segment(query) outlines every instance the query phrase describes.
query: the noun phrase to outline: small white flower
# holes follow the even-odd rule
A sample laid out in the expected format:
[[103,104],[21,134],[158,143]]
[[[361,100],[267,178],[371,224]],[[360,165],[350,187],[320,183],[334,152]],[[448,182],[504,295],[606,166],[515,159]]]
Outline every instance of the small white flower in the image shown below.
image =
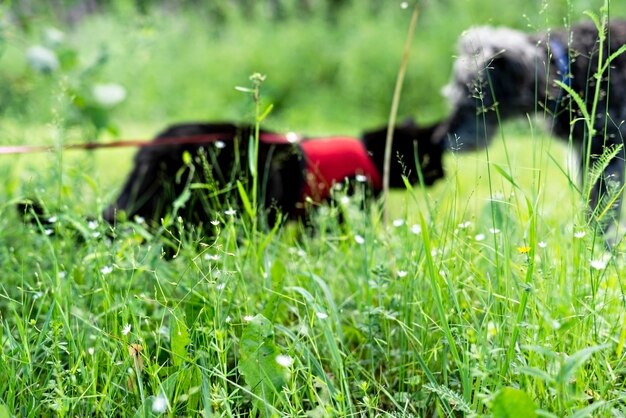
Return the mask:
[[411,231],[412,233],[417,235],[421,233],[421,226],[418,224],[414,224],[413,226],[412,224]]
[[500,231],[498,228],[491,228],[490,227],[489,232],[493,234],[497,234],[501,232]]
[[345,196],[342,196],[340,201],[343,206],[348,205],[350,203],[350,199],[349,197],[344,195]]
[[53,234],[54,232],[54,230],[52,229],[44,229],[44,231],[45,235],[49,236]]
[[300,142],[300,137],[297,133],[293,132],[288,132],[286,135],[287,141],[290,143],[296,143]]
[[458,224],[458,227],[462,229],[465,229],[470,227],[472,223],[469,221],[465,221],[465,222]]
[[355,242],[360,245],[364,244],[365,242],[365,238],[360,235],[356,234],[354,237]]
[[221,149],[225,148],[226,145],[225,142],[221,141],[215,141],[214,145],[215,145],[216,148]]
[[397,219],[393,221],[393,226],[397,228],[398,227],[402,227],[400,226],[404,225],[404,220],[402,219]]
[[152,412],[159,414],[166,412],[168,402],[163,393],[159,393],[159,394],[154,400],[152,406]]
[[98,222],[96,220],[92,220],[87,223],[88,228],[95,230],[98,226]]
[[145,224],[145,218],[138,215],[137,214],[134,218],[135,223],[140,224]]
[[43,296],[43,292],[39,291],[38,291],[36,292],[35,292],[33,296],[33,300],[39,299],[39,298]]
[[407,9],[409,5],[408,2],[404,1],[400,3],[400,7],[403,9]]
[[229,216],[233,216],[236,215],[236,210],[232,209],[227,209],[229,210],[224,211],[224,215],[225,214]]
[[547,244],[546,242],[542,241],[541,240],[538,244],[539,247],[542,248],[546,248]]
[[397,272],[397,276],[401,278],[405,277],[407,274],[407,272],[403,270],[401,270]]
[[51,216],[53,217],[48,218],[47,222],[49,223],[53,223],[57,222],[58,218],[55,216]]
[[582,230],[574,232],[574,237],[578,239],[579,239],[583,238],[586,234],[586,232]]
[[595,260],[591,260],[590,262],[590,266],[596,270],[601,270],[605,269],[607,264],[607,260],[605,259],[599,259]]
[[281,366],[287,368],[291,367],[293,363],[293,358],[287,355],[277,355],[275,359],[276,362]]
[[356,181],[359,182],[363,183],[367,182],[367,176],[361,174],[357,174],[355,177]]
[[122,331],[122,335],[127,335],[129,334],[131,330],[131,326],[130,324],[126,324],[123,328]]
[[37,45],[29,48],[26,54],[26,58],[28,63],[33,69],[42,73],[50,73],[58,69],[60,65],[60,63],[55,52],[52,50],[43,46]]
[[214,226],[218,226],[220,224],[219,220],[213,220],[209,222]]
[[328,315],[326,313],[322,312],[316,312],[316,317],[320,319],[324,319],[328,318]]
[[107,275],[111,273],[113,271],[113,267],[111,266],[105,266],[101,268],[100,271],[103,275]]
[[92,235],[92,237],[97,238],[98,238],[102,235],[101,234],[100,232],[93,232]]
[[254,318],[254,317],[250,315],[247,315],[243,317],[244,321],[249,322],[253,320]]
[[64,279],[66,276],[66,272],[64,271],[59,271],[57,275],[59,279]]
[[220,259],[220,256],[217,254],[205,254],[204,259],[207,260],[216,261]]
[[227,323],[230,323],[232,321],[232,317],[231,316],[227,316],[225,319],[226,324]]
[[481,233],[480,233],[476,235],[474,239],[479,242],[484,240],[486,238],[485,234]]
[[61,31],[53,27],[45,28],[44,35],[45,42],[49,47],[53,48],[57,47],[62,44],[65,39],[65,34]]
[[225,287],[225,283],[221,283],[221,284],[216,285],[216,290],[223,290]]
[[95,352],[95,349],[92,347],[91,346],[88,350],[88,353],[93,356]]

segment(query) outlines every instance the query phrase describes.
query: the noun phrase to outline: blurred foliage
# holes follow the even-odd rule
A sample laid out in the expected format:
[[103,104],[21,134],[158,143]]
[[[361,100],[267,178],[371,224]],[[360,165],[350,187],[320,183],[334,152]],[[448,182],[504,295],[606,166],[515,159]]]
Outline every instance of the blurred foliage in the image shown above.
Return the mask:
[[[393,0],[344,1],[338,0],[217,0],[213,1],[171,0],[58,0],[54,1],[14,0],[0,6],[0,125],[9,141],[29,142],[29,135],[20,133],[17,126],[44,126],[52,121],[56,125],[81,128],[80,138],[107,132],[127,134],[129,128],[140,126],[140,134],[148,136],[169,123],[187,120],[249,120],[251,105],[233,88],[245,82],[254,71],[267,75],[262,98],[275,106],[267,122],[271,128],[317,134],[338,133],[357,134],[363,130],[386,123],[388,117],[392,93],[403,50],[412,2]],[[604,0],[512,0],[503,6],[499,0],[433,0],[421,2],[421,11],[400,103],[400,117],[413,116],[422,124],[444,118],[448,109],[439,92],[448,80],[457,37],[465,28],[477,24],[505,25],[528,31],[543,30],[585,18],[583,10],[597,10]],[[95,89],[111,85],[125,97],[113,107],[98,102]],[[28,52],[38,45],[48,49],[58,61],[57,69],[53,59],[34,66]],[[62,41],[52,46],[46,43],[51,34],[62,34]]]

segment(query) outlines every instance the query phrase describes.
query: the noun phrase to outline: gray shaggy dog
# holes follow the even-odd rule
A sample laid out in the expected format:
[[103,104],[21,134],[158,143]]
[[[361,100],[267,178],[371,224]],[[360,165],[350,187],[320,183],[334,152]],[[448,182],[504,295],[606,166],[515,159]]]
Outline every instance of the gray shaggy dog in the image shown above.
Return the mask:
[[[571,140],[574,149],[578,151],[581,173],[589,172],[606,149],[614,150],[625,141],[626,125],[626,54],[615,55],[601,78],[600,85],[596,87],[600,46],[598,30],[592,22],[575,24],[568,30],[529,34],[507,28],[480,27],[472,28],[463,34],[458,45],[458,55],[453,67],[453,80],[443,89],[453,108],[449,118],[434,134],[435,141],[447,141],[450,149],[462,151],[482,148],[488,145],[492,136],[497,132],[501,121],[509,118],[531,115],[545,116],[552,133],[566,140]],[[620,149],[609,162],[603,162],[604,170],[590,190],[589,203],[589,216],[601,213],[624,183],[624,149]],[[606,36],[601,53],[603,63],[626,43],[626,21],[615,20],[606,25]],[[594,99],[598,98],[595,115],[591,115],[593,130],[583,119],[584,112],[578,104],[558,82],[565,84],[581,97],[588,112],[592,112]],[[604,218],[615,221],[619,216],[621,201],[619,196]]]

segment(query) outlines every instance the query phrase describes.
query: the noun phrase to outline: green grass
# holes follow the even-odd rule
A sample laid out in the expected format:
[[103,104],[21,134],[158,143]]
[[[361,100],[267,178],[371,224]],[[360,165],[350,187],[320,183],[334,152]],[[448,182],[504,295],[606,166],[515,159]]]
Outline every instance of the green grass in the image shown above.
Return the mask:
[[[0,416],[151,416],[163,400],[168,415],[247,416],[255,409],[262,416],[499,416],[509,406],[521,415],[525,399],[539,409],[540,416],[624,416],[624,320],[623,245],[608,253],[599,235],[585,225],[584,204],[565,176],[565,147],[546,136],[538,126],[517,122],[502,126],[511,164],[499,138],[488,152],[446,157],[447,178],[431,189],[393,192],[390,227],[383,226],[378,209],[363,213],[354,199],[346,203],[347,223],[338,227],[332,208],[317,211],[318,233],[303,235],[293,223],[272,233],[254,231],[242,210],[233,217],[216,213],[220,222],[211,235],[177,225],[153,238],[135,223],[119,228],[114,241],[103,238],[109,226],[87,223],[85,215],[96,214],[114,195],[130,165],[131,150],[1,157],[0,271]],[[101,43],[110,49],[110,60],[97,72],[96,81],[115,81],[127,87],[128,99],[110,114],[124,137],[146,137],[170,122],[193,119],[253,119],[254,105],[233,87],[248,84],[248,75],[257,70],[269,75],[262,87],[265,102],[276,105],[267,122],[271,127],[315,133],[356,133],[386,121],[409,14],[391,6],[373,17],[356,4],[332,24],[315,15],[311,20],[290,18],[278,25],[262,20],[249,25],[234,16],[227,26],[209,28],[201,13],[103,14],[68,31],[68,41],[88,63]],[[487,22],[537,28],[582,18],[581,10],[598,5],[581,1],[558,4],[518,1],[503,9],[498,0],[429,2],[420,18],[400,112],[433,121],[446,113],[437,91],[447,80],[455,38],[469,24]],[[0,116],[6,143],[51,143],[81,141],[94,130],[85,118],[70,125],[71,107],[62,86],[78,78],[79,66],[62,77],[31,74],[20,57],[39,34],[25,34],[12,26],[2,57],[0,74],[14,94]],[[25,196],[39,196],[59,220],[54,237],[21,223],[13,204]],[[165,240],[181,242],[176,258],[163,259],[160,248]],[[277,353],[286,356],[283,367],[274,362]]]

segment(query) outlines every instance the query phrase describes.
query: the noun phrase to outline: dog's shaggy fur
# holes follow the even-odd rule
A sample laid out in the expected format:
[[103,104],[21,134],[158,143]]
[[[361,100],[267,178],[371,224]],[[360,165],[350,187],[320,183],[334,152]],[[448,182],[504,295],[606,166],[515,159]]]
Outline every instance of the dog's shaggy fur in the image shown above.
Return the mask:
[[[117,199],[103,213],[103,218],[112,224],[122,217],[130,219],[140,216],[155,227],[165,215],[174,214],[198,226],[216,219],[216,211],[222,211],[232,207],[243,207],[236,184],[238,180],[247,190],[251,180],[249,165],[249,144],[253,131],[251,127],[227,123],[193,123],[170,126],[155,138],[156,142],[178,138],[182,139],[202,135],[219,135],[221,140],[198,144],[168,145],[142,148],[136,155],[134,167]],[[351,164],[350,168],[331,167],[332,171],[340,174],[342,178],[328,181],[341,181],[365,174],[375,196],[380,192],[380,181],[374,182],[367,171],[374,171],[373,176],[382,174],[386,128],[365,133],[362,138],[339,138],[305,139],[300,142],[275,140],[281,136],[262,130],[258,157],[259,189],[258,195],[263,221],[273,226],[279,212],[289,218],[299,218],[306,214],[308,200],[325,200],[327,195],[309,196],[320,178],[315,178],[314,167],[326,163],[310,159],[324,157],[312,156],[311,148],[325,148],[321,154],[331,155],[335,143],[345,145],[336,152],[345,152],[347,143],[356,157],[346,154],[334,155],[332,163]],[[409,121],[395,128],[390,181],[391,187],[404,187],[402,176],[406,176],[413,185],[420,180],[416,170],[421,169],[423,182],[428,185],[443,177],[442,158],[443,147],[431,141],[436,125],[421,128]],[[188,152],[194,164],[183,165],[183,155]],[[327,192],[333,184],[328,184],[325,188]],[[263,139],[274,136],[272,140]]]
[[[453,79],[444,91],[452,106],[451,117],[435,131],[434,140],[446,142],[451,149],[462,151],[486,147],[502,120],[514,117],[539,114],[547,116],[549,127],[554,134],[566,140],[570,138],[580,155],[581,173],[593,166],[607,148],[623,144],[626,127],[626,54],[615,57],[601,79],[596,113],[593,117],[593,134],[589,133],[578,105],[556,81],[562,81],[581,97],[590,112],[595,96],[600,44],[596,27],[590,22],[575,25],[569,30],[530,34],[506,28],[478,27],[465,32],[458,43],[458,56],[453,67]],[[603,206],[602,199],[624,183],[624,148],[612,159],[593,188],[590,197],[590,214]],[[607,25],[602,54],[603,62],[626,43],[626,21],[612,21]],[[609,219],[619,216],[621,201],[618,197],[611,209]],[[590,159],[590,167],[584,167],[588,148]]]

